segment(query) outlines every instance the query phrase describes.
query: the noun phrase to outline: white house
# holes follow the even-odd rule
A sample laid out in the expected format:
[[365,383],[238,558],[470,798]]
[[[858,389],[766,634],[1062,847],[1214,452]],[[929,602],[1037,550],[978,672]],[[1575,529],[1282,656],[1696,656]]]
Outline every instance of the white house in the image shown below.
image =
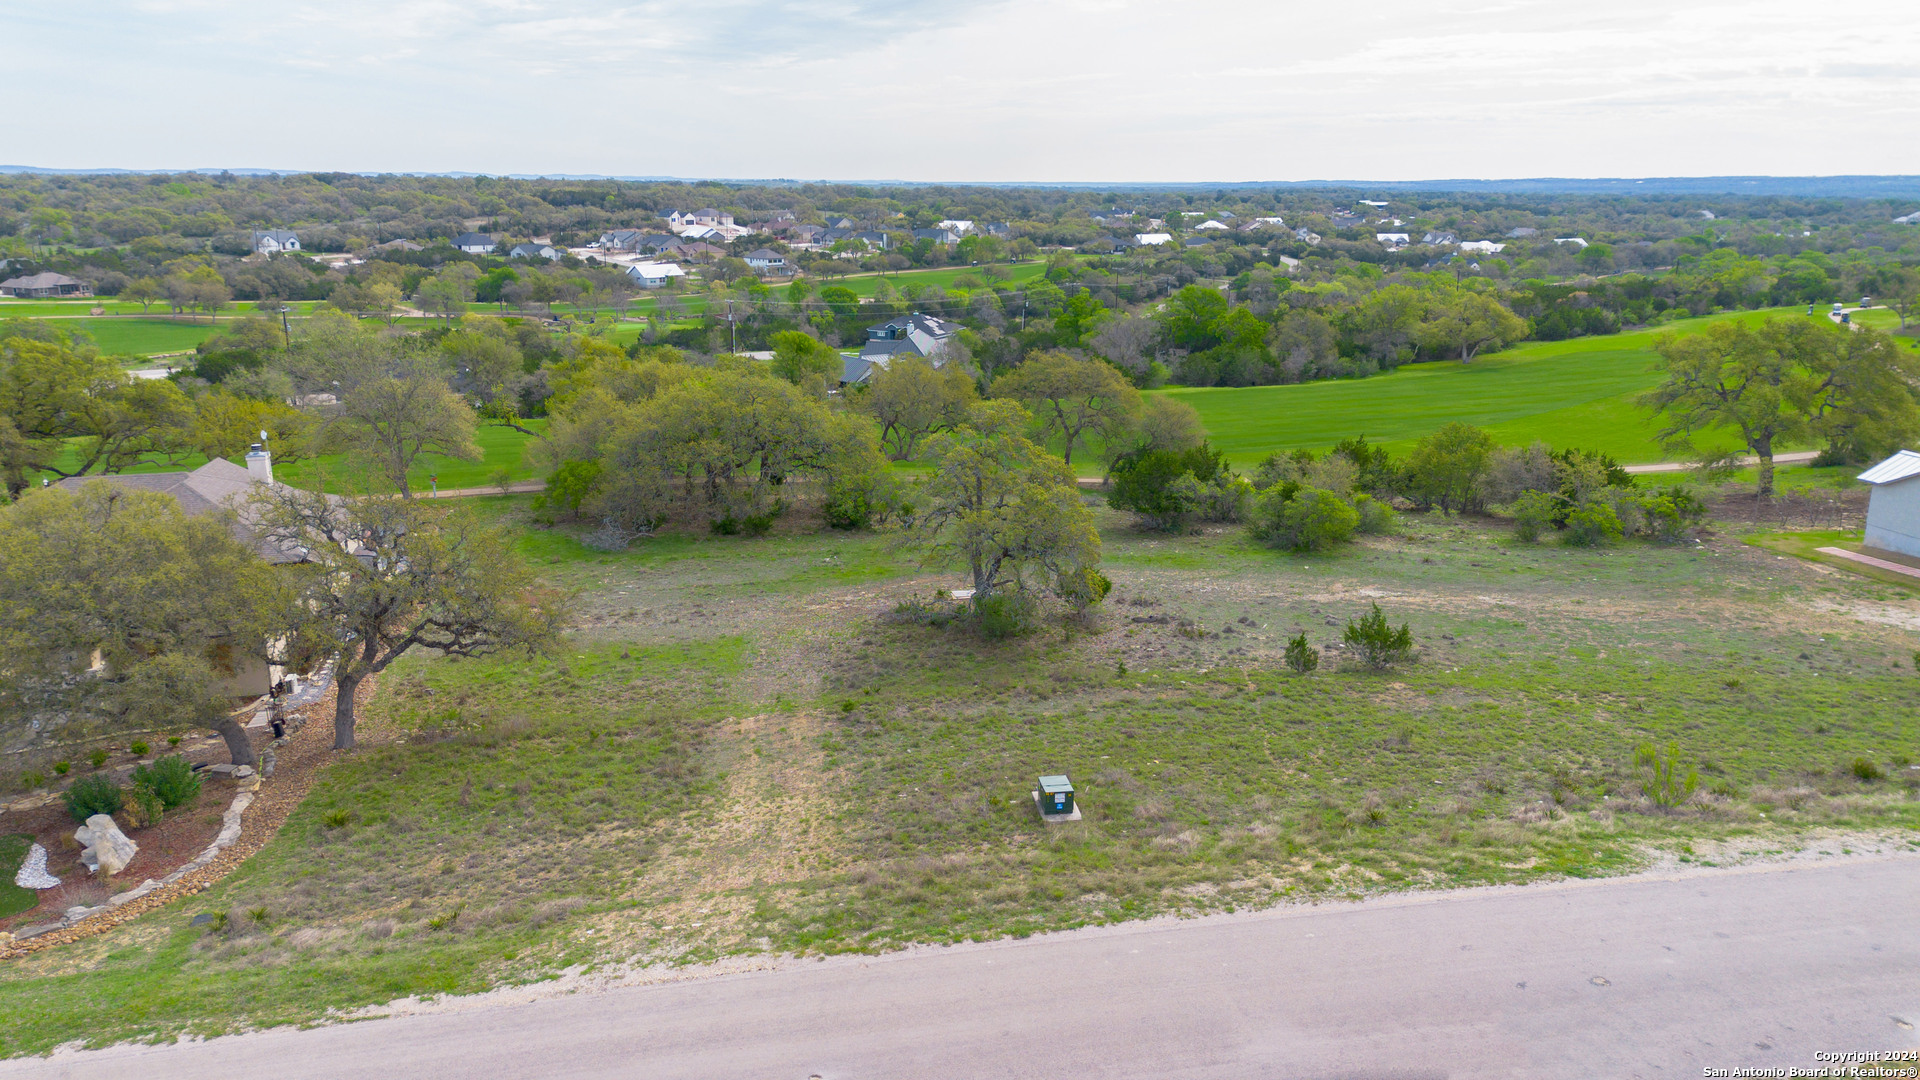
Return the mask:
[[1902,450],[1859,475],[1858,479],[1871,485],[1864,541],[1866,546],[1913,557],[1920,557],[1920,453]]
[[1389,246],[1404,246],[1410,243],[1410,237],[1408,233],[1402,232],[1376,232],[1376,241]]
[[1212,230],[1225,231],[1230,227],[1217,220],[1213,219],[1208,219],[1193,227],[1197,230]]
[[788,264],[783,254],[766,248],[761,248],[748,253],[744,258],[749,267],[757,272],[783,274],[787,272]]
[[1460,250],[1464,252],[1498,253],[1504,249],[1505,244],[1488,241],[1468,241],[1459,243]]
[[1155,246],[1168,243],[1172,238],[1170,233],[1160,232],[1135,234],[1133,238],[1136,244],[1146,246]]
[[469,232],[456,237],[452,242],[452,246],[463,252],[471,254],[490,254],[497,245],[496,239],[489,235]]
[[300,250],[300,243],[296,234],[289,231],[267,230],[269,231],[254,231],[251,236],[254,253],[269,254]]
[[973,220],[947,219],[937,223],[936,227],[949,230],[957,235],[963,235],[971,231],[974,226]]
[[517,258],[539,258],[551,261],[557,261],[561,256],[561,251],[550,244],[538,243],[524,243],[513,246],[509,252],[510,257]]
[[1559,244],[1573,244],[1582,249],[1589,246],[1589,242],[1583,237],[1564,237],[1562,238],[1554,238],[1554,243]]
[[650,289],[663,287],[673,278],[684,278],[687,272],[679,266],[671,263],[640,262],[628,266],[625,271],[642,288]]
[[734,226],[734,217],[729,213],[710,207],[688,212],[675,210],[663,215],[670,225],[676,228],[695,225],[706,226]]

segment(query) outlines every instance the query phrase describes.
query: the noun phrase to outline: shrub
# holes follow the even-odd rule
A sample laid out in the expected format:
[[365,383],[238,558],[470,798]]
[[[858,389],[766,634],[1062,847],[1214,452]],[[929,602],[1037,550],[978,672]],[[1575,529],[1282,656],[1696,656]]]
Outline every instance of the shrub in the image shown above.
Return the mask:
[[828,527],[839,530],[856,530],[870,527],[875,518],[883,516],[889,508],[884,499],[864,489],[850,488],[833,490],[823,507],[823,517]]
[[173,809],[192,801],[201,790],[201,779],[192,769],[189,763],[179,755],[171,755],[155,761],[151,766],[141,766],[135,769],[131,778],[135,787],[150,790],[161,799],[166,809]]
[[1579,546],[1602,546],[1619,541],[1623,534],[1623,528],[1614,507],[1603,499],[1595,498],[1585,501],[1573,509],[1567,518],[1566,542]]
[[177,748],[182,741],[182,736],[175,735],[167,737],[167,743],[170,748]]
[[88,753],[88,761],[93,769],[98,770],[104,766],[110,756],[109,752],[103,748],[96,748]]
[[131,753],[136,756],[143,756],[147,754],[150,748],[148,743],[142,740],[136,740],[131,743],[129,748]]
[[1184,450],[1157,449],[1125,454],[1115,460],[1111,472],[1110,507],[1138,513],[1150,527],[1173,531],[1182,530],[1193,515],[1222,522],[1239,519],[1249,487],[1225,468],[1223,453],[1204,444]]
[[1674,485],[1641,497],[1636,501],[1645,519],[1644,530],[1655,539],[1673,541],[1684,539],[1688,530],[1698,526],[1706,517],[1706,506],[1687,488]]
[[1287,666],[1297,673],[1303,675],[1311,672],[1318,667],[1320,658],[1318,651],[1308,641],[1304,632],[1289,640],[1284,655]]
[[550,521],[553,512],[560,512],[569,517],[577,516],[583,502],[598,490],[604,469],[602,462],[595,460],[573,460],[562,463],[547,480],[545,489],[534,501],[534,509],[538,512],[545,511]]
[[1511,511],[1515,525],[1514,535],[1516,540],[1523,543],[1532,543],[1538,540],[1545,530],[1553,525],[1557,507],[1557,501],[1554,496],[1546,492],[1534,490],[1523,492],[1511,505]]
[[56,774],[63,777],[68,774],[71,768],[71,763],[66,761],[58,761],[53,763],[52,767]]
[[1266,492],[1257,502],[1249,531],[1253,538],[1271,546],[1298,551],[1318,551],[1350,540],[1359,524],[1359,513],[1336,493],[1316,488],[1289,489],[1289,485],[1283,484]]
[[1864,782],[1869,782],[1884,778],[1885,774],[1871,759],[1864,757],[1855,757],[1848,769],[1856,778]]
[[1396,630],[1390,627],[1380,607],[1376,603],[1371,605],[1370,613],[1348,624],[1343,639],[1345,644],[1353,648],[1366,665],[1375,669],[1383,669],[1412,658],[1413,642],[1410,627],[1404,624]]
[[1391,508],[1383,502],[1369,495],[1362,493],[1354,497],[1353,505],[1358,517],[1357,532],[1367,535],[1383,535],[1392,531],[1395,523],[1395,515]]
[[1084,611],[1103,600],[1111,592],[1112,582],[1104,575],[1089,566],[1060,574],[1056,587],[1056,593],[1078,611]]
[[160,797],[148,788],[136,786],[127,791],[124,812],[134,827],[143,828],[157,824],[163,816],[165,807]]
[[349,824],[352,818],[351,811],[344,809],[333,809],[322,814],[322,824],[329,829],[337,829],[342,828]]
[[21,774],[20,782],[23,789],[31,791],[40,787],[46,782],[46,774],[36,769],[28,769]]
[[90,817],[97,814],[113,814],[119,812],[125,803],[122,788],[110,776],[94,774],[79,778],[64,792],[63,801],[70,816],[77,822],[83,823]]
[[511,486],[513,482],[512,472],[508,468],[502,467],[491,471],[488,476],[488,484],[499,490],[503,495],[511,493]]
[[1636,764],[1642,772],[1640,791],[1656,806],[1668,808],[1678,805],[1692,795],[1698,784],[1697,770],[1687,765],[1683,774],[1678,745],[1670,742],[1663,753],[1650,743],[1641,745],[1636,751]]
[[1004,640],[1030,633],[1037,624],[1038,606],[1032,597],[1023,592],[1013,591],[992,594],[983,598],[976,598],[973,604],[976,624],[980,633],[989,640]]

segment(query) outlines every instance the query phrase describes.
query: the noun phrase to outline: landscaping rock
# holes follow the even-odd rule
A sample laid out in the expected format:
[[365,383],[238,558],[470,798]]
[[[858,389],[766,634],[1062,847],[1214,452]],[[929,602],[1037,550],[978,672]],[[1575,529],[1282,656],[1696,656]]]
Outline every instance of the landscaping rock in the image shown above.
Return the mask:
[[245,765],[241,765],[234,768],[232,775],[237,779],[243,779],[254,775],[255,771],[252,766]]
[[85,825],[75,831],[74,839],[85,846],[80,860],[92,871],[110,875],[119,873],[133,859],[139,847],[120,830],[109,815],[97,814],[88,818]]
[[19,887],[37,890],[42,890],[57,887],[60,883],[59,879],[50,874],[47,867],[48,852],[41,844],[33,843],[25,860],[16,874],[15,883]]
[[216,763],[208,766],[206,771],[223,775],[231,775],[236,771],[236,766],[230,763]]

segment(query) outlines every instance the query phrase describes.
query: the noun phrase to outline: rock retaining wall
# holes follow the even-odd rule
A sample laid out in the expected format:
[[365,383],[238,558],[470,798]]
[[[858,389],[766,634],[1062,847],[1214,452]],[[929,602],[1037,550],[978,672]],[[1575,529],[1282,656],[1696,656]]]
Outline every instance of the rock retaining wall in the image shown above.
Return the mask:
[[[239,781],[240,789],[226,811],[219,835],[193,862],[159,880],[150,879],[94,907],[70,909],[60,921],[26,928],[15,935],[0,934],[0,960],[18,958],[32,952],[96,935],[182,897],[197,894],[219,881],[253,854],[265,846],[309,790],[320,768],[332,758],[332,718],[335,690],[331,685],[318,699],[296,710],[300,725],[274,752],[273,780],[264,784],[258,775]],[[377,680],[369,677],[359,688],[358,708],[364,708],[371,697]]]

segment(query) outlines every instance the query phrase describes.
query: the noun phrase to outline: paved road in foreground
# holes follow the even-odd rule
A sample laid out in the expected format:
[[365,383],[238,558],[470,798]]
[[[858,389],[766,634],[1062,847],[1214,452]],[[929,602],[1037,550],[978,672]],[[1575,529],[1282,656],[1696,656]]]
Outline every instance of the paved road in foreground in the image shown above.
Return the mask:
[[1408,897],[1168,923],[1134,924],[1006,943],[833,961],[507,1005],[488,1005],[304,1031],[281,1030],[184,1046],[129,1048],[0,1065],[0,1074],[153,1080],[239,1076],[370,1078],[634,1077],[768,1080],[1016,1077],[1067,1080],[1126,1077],[1334,1080],[1494,1077],[1699,1077],[1707,1067],[1815,1066],[1818,1051],[1907,1049],[1920,1045],[1920,857],[1846,861]]

